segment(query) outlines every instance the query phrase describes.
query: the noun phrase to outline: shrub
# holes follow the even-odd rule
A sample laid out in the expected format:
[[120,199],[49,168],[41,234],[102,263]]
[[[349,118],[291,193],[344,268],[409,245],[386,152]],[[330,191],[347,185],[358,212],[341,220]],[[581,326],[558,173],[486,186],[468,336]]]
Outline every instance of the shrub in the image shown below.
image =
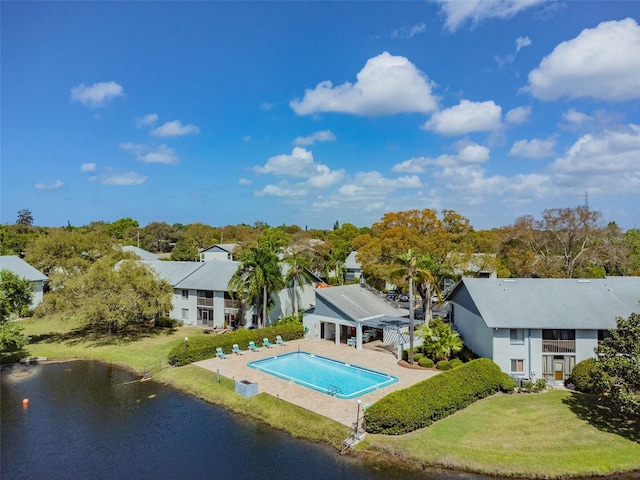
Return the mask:
[[420,360],[425,357],[423,353],[414,353],[414,363],[416,363],[416,361],[419,365]]
[[452,368],[450,362],[447,360],[441,360],[437,362],[437,369],[445,371],[445,370],[449,370]]
[[434,364],[433,360],[432,360],[429,358],[423,356],[418,362],[418,365],[421,367],[428,368],[432,368]]
[[459,358],[455,358],[455,359],[449,361],[450,367],[452,369],[460,366],[464,364],[463,363]]
[[534,382],[530,381],[526,381],[522,383],[520,391],[524,393],[537,393],[542,391],[546,389],[547,382],[546,379],[539,379]]
[[573,383],[576,390],[586,393],[600,394],[604,391],[602,384],[603,373],[598,364],[595,358],[589,358],[576,364],[573,369],[571,375],[571,382]]
[[511,393],[515,390],[516,386],[515,381],[509,374],[503,372],[502,377],[501,391],[509,393]]
[[303,337],[304,333],[301,325],[290,323],[291,324],[277,325],[259,329],[241,329],[231,333],[197,336],[189,340],[188,347],[184,342],[180,342],[169,352],[168,357],[174,361],[177,366],[187,365],[191,363],[209,358],[215,357],[216,348],[220,347],[226,353],[231,353],[233,344],[238,344],[240,348],[244,350],[248,349],[249,342],[253,341],[257,344],[261,344],[264,337],[266,337],[275,342],[276,335],[281,335],[284,340],[295,340]]
[[179,321],[166,316],[164,316],[155,320],[154,325],[157,328],[174,328],[178,326],[179,322]]
[[405,389],[391,393],[369,407],[366,412],[367,431],[372,433],[393,434],[404,434],[426,426],[470,405],[471,403],[500,391],[506,382],[503,373],[495,363],[488,359],[483,358],[472,361],[452,370],[444,372]]

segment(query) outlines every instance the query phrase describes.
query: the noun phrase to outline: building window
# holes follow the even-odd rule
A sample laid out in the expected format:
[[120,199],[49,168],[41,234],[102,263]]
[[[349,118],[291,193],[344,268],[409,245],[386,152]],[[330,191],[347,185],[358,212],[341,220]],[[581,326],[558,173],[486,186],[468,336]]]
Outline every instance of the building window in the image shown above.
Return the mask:
[[188,299],[189,295],[189,290],[187,289],[182,289],[182,299]]
[[524,360],[522,359],[511,359],[511,372],[514,373],[523,373],[524,371]]
[[189,309],[183,308],[182,311],[182,319],[185,320],[189,319]]
[[510,329],[510,343],[513,344],[524,344],[524,329]]

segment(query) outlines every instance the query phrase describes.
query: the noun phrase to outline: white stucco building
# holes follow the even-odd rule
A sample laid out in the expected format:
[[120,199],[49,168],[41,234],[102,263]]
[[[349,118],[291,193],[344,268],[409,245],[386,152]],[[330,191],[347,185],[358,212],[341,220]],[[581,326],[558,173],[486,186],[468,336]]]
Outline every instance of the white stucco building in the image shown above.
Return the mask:
[[463,278],[448,297],[452,305],[451,320],[459,332],[466,346],[479,356],[490,358],[514,378],[534,380],[542,377],[551,382],[561,382],[567,379],[576,363],[595,356],[594,350],[610,329],[616,328],[617,317],[627,318],[631,313],[640,312],[640,277],[611,277],[603,279],[521,279]]

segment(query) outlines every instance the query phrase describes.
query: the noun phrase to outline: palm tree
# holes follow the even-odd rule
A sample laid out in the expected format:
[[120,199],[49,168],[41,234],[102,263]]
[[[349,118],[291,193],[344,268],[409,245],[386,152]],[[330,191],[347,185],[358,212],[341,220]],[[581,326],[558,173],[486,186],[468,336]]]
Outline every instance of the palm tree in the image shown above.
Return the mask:
[[407,279],[409,284],[409,332],[410,340],[409,361],[410,365],[414,363],[414,332],[415,328],[414,319],[413,282],[419,268],[416,266],[417,262],[417,258],[412,252],[410,248],[406,253],[398,256],[394,259],[394,263],[400,266],[400,267],[390,272],[391,279],[401,277]]
[[290,266],[285,279],[287,286],[292,280],[293,282],[294,315],[297,317],[299,312],[297,288],[300,284],[301,289],[304,290],[304,286],[305,280],[310,283],[312,282],[312,278],[309,272],[305,266],[305,259],[297,253],[294,253],[285,260]]
[[278,262],[278,257],[264,244],[259,244],[241,253],[239,260],[241,264],[228,283],[228,289],[231,296],[238,295],[243,304],[250,303],[253,299],[262,297],[259,302],[262,308],[262,315],[258,326],[263,326],[266,321],[268,308],[272,302],[271,294],[279,292],[284,286],[284,280]]
[[418,262],[419,267],[416,272],[417,284],[417,289],[422,299],[422,306],[423,318],[426,324],[428,325],[432,318],[432,298],[434,294],[440,296],[438,284],[438,278],[434,273],[439,269],[430,255],[423,255]]

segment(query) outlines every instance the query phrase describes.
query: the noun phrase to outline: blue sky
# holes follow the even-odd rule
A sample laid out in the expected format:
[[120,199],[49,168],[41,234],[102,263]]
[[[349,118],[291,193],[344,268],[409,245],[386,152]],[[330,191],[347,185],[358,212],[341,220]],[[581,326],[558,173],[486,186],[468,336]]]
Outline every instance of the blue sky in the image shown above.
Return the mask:
[[624,228],[640,227],[640,2],[573,2],[488,0],[445,2],[1,2],[1,223],[14,223],[18,209],[30,208],[38,225],[77,225],[130,217],[145,225],[154,220],[185,224],[199,222],[217,226],[262,221],[274,226],[284,224],[331,229],[335,221],[368,227],[386,212],[425,208],[454,210],[470,219],[476,230],[507,225],[523,214],[538,216],[543,209],[587,204]]

